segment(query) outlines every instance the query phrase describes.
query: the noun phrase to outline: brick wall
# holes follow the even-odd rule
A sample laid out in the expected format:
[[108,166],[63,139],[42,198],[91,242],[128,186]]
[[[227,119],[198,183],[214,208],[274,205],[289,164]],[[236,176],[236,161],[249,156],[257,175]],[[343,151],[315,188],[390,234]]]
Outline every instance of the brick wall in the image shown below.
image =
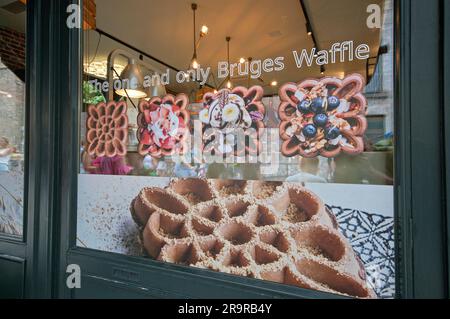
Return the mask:
[[5,27],[0,27],[0,57],[2,61],[5,66],[15,73],[20,76],[25,68],[25,34]]

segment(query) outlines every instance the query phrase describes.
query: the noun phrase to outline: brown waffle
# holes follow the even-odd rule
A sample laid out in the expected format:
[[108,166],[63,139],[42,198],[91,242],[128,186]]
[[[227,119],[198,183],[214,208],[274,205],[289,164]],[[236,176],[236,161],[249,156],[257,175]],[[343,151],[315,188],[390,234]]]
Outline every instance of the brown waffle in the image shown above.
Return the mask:
[[128,138],[128,128],[127,105],[125,102],[110,102],[108,103],[100,103],[96,105],[90,105],[88,109],[87,128],[87,140],[88,146],[87,150],[90,155],[112,157],[117,156],[124,156],[127,152],[126,146]]
[[[187,143],[189,131],[188,125],[190,117],[189,112],[185,109],[190,102],[186,94],[180,94],[176,96],[169,94],[162,98],[158,97],[153,97],[148,102],[144,100],[139,104],[139,113],[137,118],[138,128],[137,136],[139,141],[138,153],[143,156],[148,154],[156,158],[160,158],[164,156],[170,156],[176,154],[184,154],[188,148]],[[158,136],[154,129],[164,131],[164,136]]]
[[[365,79],[360,74],[352,74],[342,79],[327,77],[320,79],[308,79],[298,84],[288,83],[282,86],[279,91],[281,102],[278,113],[281,120],[279,130],[283,142],[281,148],[282,154],[288,157],[299,155],[303,157],[315,157],[319,155],[326,157],[335,157],[342,152],[353,155],[360,154],[364,149],[363,136],[367,128],[367,121],[365,116],[367,111],[367,102],[362,92],[365,85]],[[318,133],[313,137],[304,137],[302,130],[307,126],[315,126],[313,118],[315,113],[311,111],[300,112],[297,108],[300,102],[310,102],[316,98],[323,98],[324,102],[323,108],[319,113],[325,114],[328,118],[325,127],[320,125],[316,127]],[[330,96],[340,100],[340,106],[336,108],[331,108],[327,100]],[[334,129],[336,136],[331,137],[327,133],[330,129]]]
[[213,180],[194,179],[174,179],[167,188],[144,188],[131,204],[131,212],[134,219],[142,228],[142,239],[145,250],[152,257],[163,261],[187,265],[287,284],[312,289],[362,298],[373,298],[376,294],[366,285],[364,267],[346,239],[338,232],[336,220],[317,196],[299,185],[279,182]]
[[[203,152],[219,155],[232,153],[238,156],[249,154],[258,154],[262,147],[260,139],[265,127],[263,120],[266,112],[264,105],[261,100],[264,94],[264,89],[260,86],[254,86],[248,89],[244,87],[240,86],[232,89],[222,89],[216,93],[210,92],[206,93],[203,98],[203,103],[204,107],[199,115],[202,122],[203,140]],[[225,106],[235,105],[239,110],[239,115],[234,121],[226,122],[224,115]],[[225,137],[233,137],[241,133],[246,137],[242,141],[233,138],[231,142],[224,142],[230,145],[229,149],[223,146]]]

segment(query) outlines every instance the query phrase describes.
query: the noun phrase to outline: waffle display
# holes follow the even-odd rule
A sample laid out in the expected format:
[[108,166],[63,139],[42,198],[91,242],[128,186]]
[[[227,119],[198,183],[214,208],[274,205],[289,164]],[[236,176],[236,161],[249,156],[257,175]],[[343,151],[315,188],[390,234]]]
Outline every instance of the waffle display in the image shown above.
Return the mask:
[[187,142],[189,130],[188,126],[190,117],[186,108],[189,102],[187,95],[181,94],[175,96],[168,94],[162,98],[158,97],[154,97],[148,101],[142,101],[139,105],[139,112],[137,122],[139,127],[137,134],[139,142],[138,151],[142,156],[149,155],[156,158],[173,155],[174,153],[183,154],[187,151]]
[[131,204],[131,214],[142,230],[142,241],[145,251],[152,257],[162,261],[193,266],[232,274],[245,276],[360,298],[373,298],[376,294],[367,286],[364,266],[345,238],[340,234],[336,220],[317,196],[305,188],[296,184],[276,182],[190,179],[173,179],[165,189],[156,187],[144,188]]
[[[263,88],[260,86],[254,86],[248,89],[240,86],[233,89],[222,89],[216,93],[210,92],[206,93],[203,98],[204,109],[198,114],[203,126],[203,146],[204,152],[217,155],[228,154],[233,154],[239,156],[247,154],[258,154],[261,148],[261,143],[259,139],[263,132],[264,125],[263,120],[265,116],[265,108],[261,100],[263,96]],[[236,136],[240,134],[243,136],[242,141]]]
[[125,102],[111,102],[107,103],[100,103],[96,105],[90,105],[88,108],[88,115],[86,124],[87,128],[87,150],[90,155],[100,157],[104,156],[108,157],[123,156],[128,152],[126,146],[128,139],[128,128],[127,105]]
[[283,141],[281,149],[282,154],[288,157],[298,155],[305,157],[315,157],[319,155],[326,157],[334,157],[342,152],[356,155],[364,151],[363,136],[367,128],[366,112],[367,108],[367,103],[362,91],[365,85],[365,79],[360,74],[353,74],[341,79],[326,77],[319,80],[309,79],[298,84],[288,83],[282,86],[279,92],[281,103],[279,108],[280,126],[280,135]]

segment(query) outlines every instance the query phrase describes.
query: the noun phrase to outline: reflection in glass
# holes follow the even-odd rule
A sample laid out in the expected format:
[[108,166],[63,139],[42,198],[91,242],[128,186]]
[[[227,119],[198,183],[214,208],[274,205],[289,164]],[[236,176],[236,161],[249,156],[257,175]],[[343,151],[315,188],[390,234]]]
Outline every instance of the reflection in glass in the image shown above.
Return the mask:
[[0,93],[0,138],[0,233],[11,235],[22,236],[23,230],[23,196],[24,186],[25,110],[25,27],[26,9],[25,5],[19,4],[12,12],[10,6],[0,7]]
[[[96,27],[85,29],[84,88],[83,122],[87,116],[87,106],[108,100],[125,101],[128,106],[128,150],[123,160],[125,165],[132,167],[128,174],[136,176],[193,176],[213,178],[243,178],[285,181],[393,185],[392,149],[393,143],[392,72],[393,61],[392,42],[392,10],[390,1],[363,2],[351,5],[346,9],[340,4],[329,4],[336,14],[332,17],[320,14],[321,2],[304,0],[302,9],[288,11],[280,7],[275,14],[281,16],[281,24],[268,23],[252,29],[241,28],[236,23],[231,52],[223,40],[230,35],[223,30],[223,22],[202,5],[195,5],[194,29],[186,28],[178,36],[175,44],[164,43],[162,34],[171,26],[161,26],[161,32],[148,33],[145,42],[140,37],[139,19],[131,18],[137,14],[124,11],[124,20],[129,19],[128,32],[100,14]],[[329,152],[327,156],[318,156],[318,160],[310,161],[303,156],[286,156],[280,141],[260,138],[264,149],[277,157],[279,166],[269,167],[260,162],[251,164],[229,163],[210,163],[196,159],[203,157],[200,150],[193,149],[190,156],[178,162],[172,156],[154,157],[136,152],[140,141],[139,107],[140,99],[132,94],[134,90],[126,90],[113,86],[118,81],[129,87],[129,66],[139,65],[139,78],[135,87],[143,86],[142,75],[152,80],[144,82],[146,101],[155,96],[188,94],[191,122],[201,120],[204,95],[209,92],[216,93],[225,88],[261,86],[265,92],[262,101],[265,107],[264,128],[278,130],[280,123],[279,107],[280,103],[279,89],[289,82],[301,83],[304,79],[333,77],[344,79],[353,74],[360,74],[366,84],[362,91],[367,101],[365,132],[357,147],[364,151],[356,158],[347,152]],[[351,22],[344,19],[347,14],[361,10],[366,13],[367,5],[382,7],[381,28],[371,28],[366,20],[367,14]],[[158,4],[159,12],[167,12],[175,16],[192,14],[192,8],[179,5]],[[255,21],[272,10],[268,3],[250,11],[246,21]],[[82,145],[81,162],[87,165],[79,167],[82,173],[96,173],[92,164]],[[299,65],[302,49],[308,54],[316,49],[311,66],[305,64],[305,60]],[[321,50],[328,50],[326,66],[319,65]],[[324,127],[323,134],[329,139],[340,131]],[[309,134],[322,134],[322,129],[311,122]],[[197,70],[192,68],[192,51],[201,64]],[[107,58],[117,50],[127,53],[111,61]],[[306,24],[297,20],[301,10],[305,11]],[[95,3],[100,13],[107,3],[100,0]],[[120,9],[122,4],[108,1],[108,6]],[[225,149],[232,139],[223,136]],[[192,124],[190,125],[192,146],[195,138]],[[305,130],[293,138],[304,138]],[[311,170],[308,162],[313,162],[317,169]],[[109,66],[113,82],[107,79]],[[82,126],[82,143],[85,144],[84,131]],[[329,29],[329,25],[339,25],[339,28]],[[348,122],[353,128],[355,118]],[[223,69],[223,63],[229,66],[229,70]],[[209,68],[203,79],[202,72]],[[232,8],[235,4],[229,3],[227,8]],[[365,28],[356,28],[360,23]],[[192,49],[192,35],[195,43]]]
[[[190,3],[154,0],[145,3],[141,1],[97,0],[96,26],[85,31],[84,71],[78,214],[78,244],[85,247],[127,254],[151,256],[160,260],[217,270],[211,261],[217,257],[224,265],[223,271],[309,288],[348,294],[357,297],[392,297],[394,293],[393,208],[393,70],[392,1],[372,0],[285,0],[281,6],[277,1],[230,0],[215,3],[199,0],[192,29],[192,8]],[[129,80],[130,58],[140,67],[146,96],[141,98],[120,94],[122,82]],[[353,264],[351,277],[341,276],[337,262],[345,249]],[[379,8],[380,25],[368,21],[369,8]],[[274,264],[284,253],[294,261],[285,269]],[[247,157],[243,160],[222,161],[230,154]],[[112,61],[108,59],[117,50],[126,52]],[[297,231],[278,233],[288,224]],[[215,157],[213,161],[206,160],[205,150]],[[196,239],[186,244],[184,239],[193,235]],[[134,84],[140,89],[141,76]],[[120,11],[121,20],[112,19]],[[127,120],[117,120],[120,112]],[[261,155],[256,161],[249,155]],[[308,230],[317,221],[319,227]]]

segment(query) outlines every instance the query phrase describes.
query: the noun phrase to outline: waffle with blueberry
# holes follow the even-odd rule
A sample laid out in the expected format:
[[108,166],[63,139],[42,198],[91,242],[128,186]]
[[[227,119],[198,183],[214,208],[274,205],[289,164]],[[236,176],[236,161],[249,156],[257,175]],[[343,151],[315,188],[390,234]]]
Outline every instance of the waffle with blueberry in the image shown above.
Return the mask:
[[298,155],[309,158],[318,156],[335,157],[342,152],[353,155],[357,155],[364,151],[363,136],[367,128],[366,114],[367,110],[367,102],[362,92],[365,85],[365,79],[360,74],[353,74],[341,79],[326,77],[319,80],[309,79],[298,84],[288,83],[282,86],[279,91],[281,102],[278,112],[281,120],[280,127],[280,135],[283,141],[281,148],[282,154],[288,157]]

